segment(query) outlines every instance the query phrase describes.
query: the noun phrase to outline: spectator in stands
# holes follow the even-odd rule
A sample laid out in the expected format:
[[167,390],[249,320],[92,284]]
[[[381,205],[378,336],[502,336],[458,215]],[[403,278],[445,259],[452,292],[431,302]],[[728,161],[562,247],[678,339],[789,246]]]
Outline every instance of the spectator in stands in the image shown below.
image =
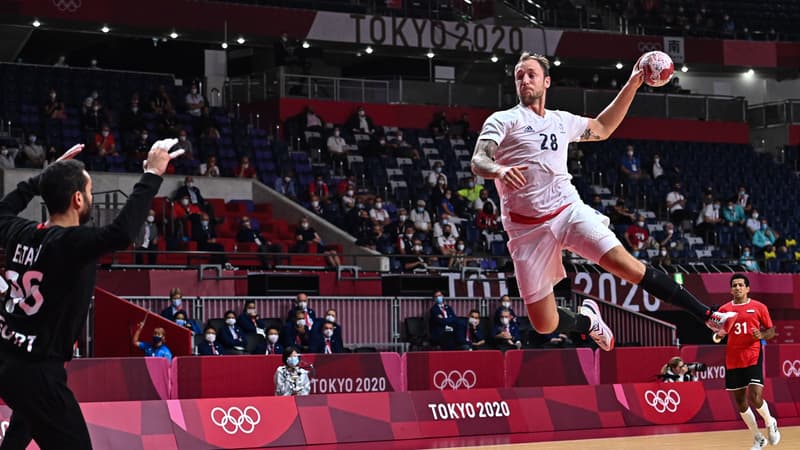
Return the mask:
[[321,132],[323,128],[324,120],[320,116],[316,114],[312,106],[308,105],[305,109],[301,117],[302,118],[301,122],[303,125],[303,131],[312,131]]
[[330,354],[339,353],[343,353],[344,349],[341,337],[334,332],[334,324],[330,322],[327,321],[323,322],[319,333],[312,333],[310,339],[310,352],[313,353]]
[[140,228],[134,243],[134,249],[136,250],[135,259],[136,264],[144,264],[144,256],[146,253],[149,265],[156,264],[157,246],[159,238],[158,233],[158,228],[155,222],[155,211],[151,209],[145,221]]
[[361,105],[352,116],[348,120],[345,127],[350,130],[355,134],[366,134],[372,136],[375,132],[375,127],[373,121],[366,113],[363,107]]
[[742,206],[732,200],[729,200],[723,213],[723,217],[725,222],[731,227],[736,226],[743,230],[746,220],[744,209]]
[[661,246],[659,249],[659,253],[650,261],[652,266],[657,267],[671,267],[671,260],[667,246]]
[[695,372],[690,372],[687,364],[679,357],[672,357],[662,368],[660,376],[662,382],[682,382],[697,381],[698,378]]
[[671,250],[683,250],[683,241],[680,230],[675,230],[674,225],[670,222],[666,222],[663,227],[663,234],[658,241],[659,247],[665,247]]
[[94,135],[95,147],[97,150],[98,156],[102,157],[116,153],[116,142],[108,124],[103,124],[99,132]]
[[443,166],[440,161],[436,161],[433,166],[432,171],[428,176],[427,181],[429,187],[434,189],[441,186],[442,191],[446,187],[448,183],[447,175],[443,173]]
[[634,148],[631,144],[626,147],[626,153],[623,157],[620,163],[620,171],[629,181],[635,182],[648,177],[641,169],[641,164],[639,158],[635,155]]
[[[237,234],[237,242],[245,243],[248,242],[255,243],[258,247],[258,253],[281,253],[282,249],[280,245],[272,243],[270,239],[264,237],[259,231],[254,229],[248,216],[243,216],[240,224],[240,228]],[[277,256],[269,257],[265,255],[258,256],[261,260],[263,267],[267,268],[276,265],[280,259]]]
[[432,121],[429,125],[429,130],[432,136],[436,139],[440,139],[446,137],[448,134],[450,129],[450,125],[447,120],[445,111],[440,111],[435,113]]
[[279,355],[283,353],[283,346],[279,341],[280,337],[278,328],[274,326],[269,326],[266,331],[266,338],[263,343],[255,349],[254,354]]
[[25,167],[32,168],[42,168],[45,160],[46,160],[46,154],[42,145],[37,142],[37,135],[31,132],[28,136],[28,141],[22,148],[22,152],[25,158]]
[[431,216],[425,208],[425,200],[419,199],[421,200],[417,200],[417,207],[411,213],[411,221],[414,222],[414,228],[423,233],[428,234],[431,230]]
[[661,158],[659,153],[654,153],[653,157],[651,169],[651,177],[655,180],[665,175],[664,163]]
[[153,329],[152,343],[140,342],[139,339],[140,334],[145,324],[144,319],[138,326],[132,338],[132,344],[136,347],[143,351],[144,355],[150,357],[161,357],[171,361],[173,356],[170,350],[166,345],[166,340],[165,331],[162,327],[157,327]]
[[403,233],[398,234],[396,247],[397,251],[400,255],[410,255],[413,251],[415,231],[413,225],[409,226],[407,225]]
[[748,246],[744,246],[741,256],[739,260],[739,264],[745,267],[746,270],[756,272],[760,271],[759,265],[751,251],[751,248]]
[[178,142],[173,148],[173,150],[179,149],[183,149],[185,151],[185,155],[193,156],[193,146],[191,142],[188,138],[188,134],[185,129],[181,129],[178,133]]
[[472,210],[476,212],[482,211],[484,204],[488,202],[493,205],[493,210],[497,211],[497,205],[492,198],[490,198],[488,190],[482,189],[477,199],[472,202]]
[[54,88],[50,88],[46,102],[43,107],[43,114],[45,119],[50,119],[65,120],[67,116],[64,104],[57,97],[57,93]]
[[443,197],[439,199],[437,210],[437,214],[441,216],[445,214],[449,216],[451,221],[455,223],[460,223],[462,219],[456,214],[456,209],[454,203],[455,200],[452,195],[452,190],[446,189]]
[[294,175],[293,171],[289,170],[283,177],[279,177],[275,179],[274,188],[277,192],[291,199],[295,200],[298,198],[296,185],[293,174]]
[[307,294],[303,292],[297,294],[293,302],[292,308],[288,312],[287,317],[287,321],[289,321],[296,316],[296,313],[301,312],[303,317],[310,328],[314,326],[317,320],[316,312],[309,306],[309,300]]
[[182,293],[181,289],[176,287],[171,289],[169,294],[170,298],[170,306],[161,311],[160,315],[164,318],[170,321],[175,321],[175,315],[178,311],[182,310]]
[[749,200],[749,195],[744,185],[739,185],[736,198],[736,202],[743,208],[747,207]]
[[317,252],[325,255],[325,259],[330,267],[338,267],[341,263],[340,259],[335,249],[327,247],[323,243],[321,238],[314,228],[310,226],[309,222],[307,217],[303,217],[300,222],[296,232],[296,244],[294,248],[294,252],[299,253],[309,253],[309,243],[315,243],[317,247]]
[[413,225],[405,208],[397,208],[397,219],[390,223],[390,224],[386,229],[387,233],[391,239],[396,240],[404,234],[407,228],[407,227],[411,226],[413,230]]
[[372,227],[370,232],[357,237],[356,244],[379,252],[383,254],[391,254],[391,242],[389,238],[386,234],[382,225],[376,224],[371,224]]
[[66,56],[64,55],[59,55],[59,56],[56,62],[53,66],[56,67],[69,67],[69,66],[66,61]]
[[455,331],[457,325],[458,319],[453,309],[445,301],[441,291],[434,291],[433,298],[434,303],[430,310],[429,329],[430,342],[433,346],[437,346],[443,349],[452,349],[457,343],[457,337]]
[[339,336],[341,341],[342,332],[340,323],[338,321],[338,314],[335,308],[330,308],[326,311],[325,320],[323,321],[316,321],[314,325],[314,330],[319,331],[319,329],[323,324],[328,323],[333,324],[334,334]]
[[[57,160],[63,153],[56,150],[55,146],[50,145],[47,151],[46,159],[44,165],[45,168]],[[15,156],[18,152],[18,149],[14,148],[13,150]]]
[[476,309],[472,309],[468,315],[464,341],[468,346],[470,350],[481,350],[487,348],[487,344],[484,331],[480,325],[480,312]]
[[503,241],[502,228],[501,222],[492,203],[486,202],[483,205],[483,209],[479,212],[476,218],[476,227],[481,233],[484,247],[487,251],[491,249],[492,243],[496,241]]
[[403,152],[404,154],[405,150],[411,147],[411,144],[405,140],[403,130],[398,130],[395,136],[389,140],[389,145],[395,149],[394,155],[397,157],[404,157]]
[[236,313],[229,309],[225,314],[225,325],[219,330],[220,336],[220,342],[225,350],[226,354],[240,355],[245,354],[247,343],[247,339],[242,329],[237,324]]
[[374,226],[369,217],[369,213],[366,209],[361,208],[354,210],[357,211],[357,215],[349,229],[352,235],[357,238],[357,241],[360,241],[359,245],[366,245],[364,242],[368,241],[372,235],[372,233]]
[[198,85],[194,82],[191,86],[189,93],[186,94],[185,99],[186,113],[194,117],[200,118],[202,110],[206,103],[203,95],[199,91]]
[[84,100],[82,104],[82,109],[81,111],[84,116],[91,111],[92,111],[93,107],[96,101],[99,101],[99,93],[97,90],[93,90]]
[[409,272],[420,270],[427,270],[429,264],[434,263],[433,258],[426,258],[424,251],[423,242],[419,239],[415,239],[410,254],[401,260],[402,262],[404,271]]
[[320,197],[316,195],[311,195],[310,198],[309,209],[317,215],[322,216],[324,212],[323,207],[320,203]]
[[[443,234],[445,226],[449,225],[453,225],[452,217],[449,212],[442,212],[440,215],[440,220],[433,225],[433,237],[438,239]],[[451,227],[451,234],[456,240],[459,236],[459,233],[457,227]]]
[[465,188],[459,190],[457,194],[463,198],[471,204],[475,202],[479,198],[480,194],[484,189],[484,186],[480,184],[477,184],[474,176],[470,176],[470,177],[466,179]]
[[508,310],[510,314],[511,320],[513,323],[518,324],[517,316],[513,308],[511,299],[509,295],[504,295],[500,297],[498,306],[495,311],[493,318],[493,324],[498,326],[501,322],[501,318],[503,310]]
[[696,233],[703,236],[707,242],[711,241],[711,238],[718,225],[724,222],[720,212],[721,206],[719,200],[713,200],[710,194],[705,196],[703,207],[696,221],[695,230]]
[[686,204],[686,199],[681,190],[682,186],[680,182],[676,182],[673,186],[673,190],[668,193],[666,197],[666,207],[669,212],[671,221],[676,225],[680,225],[682,221],[687,220],[689,216],[689,212],[685,210]]
[[603,204],[601,196],[597,194],[596,194],[592,196],[592,200],[587,204],[591,207],[602,214],[605,212],[605,208]]
[[757,252],[763,252],[766,247],[770,245],[774,245],[776,241],[776,233],[769,227],[767,219],[763,218],[762,217],[760,229],[754,232],[752,238],[752,244]]
[[263,333],[266,326],[266,322],[260,318],[257,310],[255,301],[250,300],[245,303],[242,313],[237,317],[237,323],[244,333],[256,333],[260,331]]
[[309,395],[310,391],[310,384],[309,373],[306,369],[299,367],[300,361],[300,355],[297,348],[290,346],[285,349],[283,353],[283,359],[284,365],[279,367],[276,371],[274,380],[275,384],[275,396],[302,396]]
[[19,148],[13,148],[9,149],[4,145],[0,145],[0,168],[7,169],[15,169],[15,160],[19,152]]
[[511,314],[508,309],[504,309],[501,311],[499,324],[496,325],[494,329],[493,334],[497,348],[503,351],[511,349],[520,349],[522,345],[519,330],[517,324],[511,321]]
[[354,185],[349,184],[344,192],[340,197],[341,203],[341,207],[342,211],[346,214],[350,212],[354,208],[356,204]]
[[168,135],[173,136],[178,133],[178,126],[179,126],[177,114],[174,110],[172,110],[165,113],[159,117],[158,128],[162,136]]
[[182,228],[180,233],[184,233],[189,224],[196,227],[199,226],[199,222],[203,211],[197,206],[191,203],[188,196],[185,195],[177,201],[173,203],[173,216],[178,223]]
[[329,188],[322,175],[317,175],[314,181],[310,183],[308,187],[307,194],[309,198],[314,195],[318,195],[321,199],[325,199],[329,197]]
[[638,259],[646,256],[646,248],[649,244],[650,238],[649,232],[645,222],[645,217],[642,215],[638,215],[636,222],[628,227],[624,235],[625,241],[634,257]]
[[198,250],[208,252],[220,252],[209,257],[212,264],[226,264],[227,260],[224,254],[225,249],[217,240],[217,234],[215,229],[215,225],[210,222],[209,215],[203,212],[198,226],[192,226],[192,240],[196,241],[198,246]]
[[454,135],[461,137],[462,139],[466,139],[470,132],[470,127],[469,118],[467,113],[463,113],[460,119],[454,123],[451,130]]
[[196,321],[189,320],[185,311],[180,310],[175,313],[174,317],[174,321],[177,325],[187,329],[194,334],[198,334],[201,330],[199,326]]
[[152,96],[150,102],[150,110],[157,115],[163,115],[174,111],[174,107],[170,97],[169,96],[164,85],[159,85],[156,92]]
[[98,100],[94,100],[90,108],[86,112],[83,117],[82,123],[84,131],[89,132],[96,132],[100,130],[103,124],[109,122],[109,118],[104,111],[101,102]]
[[209,356],[224,355],[225,353],[224,349],[219,342],[216,341],[217,336],[217,332],[215,328],[207,324],[204,331],[204,341],[198,344],[198,355]]
[[331,136],[329,136],[326,142],[326,147],[332,161],[336,162],[345,160],[347,155],[347,144],[345,140],[341,135],[340,128],[335,127]]
[[242,178],[256,178],[256,172],[254,168],[250,165],[250,161],[248,156],[242,156],[239,164],[235,167],[234,172],[235,177]]
[[284,348],[295,347],[304,352],[308,352],[309,350],[311,332],[310,331],[311,327],[307,321],[302,311],[295,311],[294,315],[285,323],[283,332],[281,334]]
[[219,167],[217,165],[217,160],[215,156],[210,156],[205,164],[200,164],[200,172],[201,176],[214,177],[218,177],[221,175]]
[[[144,129],[146,124],[142,109],[140,107],[140,102],[138,93],[134,93],[131,97],[129,105],[122,114],[120,118],[120,129],[125,133],[131,133],[137,130]],[[123,142],[129,142],[124,139]]]
[[373,206],[369,211],[369,217],[373,224],[382,226],[389,225],[390,221],[390,216],[388,212],[384,207],[383,199],[379,196],[377,196],[374,201]]
[[760,230],[761,226],[761,223],[759,219],[759,214],[758,210],[754,209],[744,225],[748,234],[748,237],[752,238],[756,231]]
[[453,254],[449,261],[448,266],[449,270],[461,270],[463,267],[475,265],[473,261],[476,259],[470,258],[466,252],[466,246],[464,240],[458,239],[456,242],[455,249]]

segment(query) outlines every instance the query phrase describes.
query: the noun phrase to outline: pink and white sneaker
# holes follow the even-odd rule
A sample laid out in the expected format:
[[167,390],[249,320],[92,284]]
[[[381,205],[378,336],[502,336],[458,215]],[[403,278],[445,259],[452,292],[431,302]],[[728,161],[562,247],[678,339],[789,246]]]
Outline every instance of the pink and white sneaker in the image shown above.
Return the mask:
[[614,347],[614,336],[611,330],[602,319],[599,308],[596,302],[585,298],[580,309],[580,313],[590,319],[589,335],[597,344],[599,348],[605,351],[611,351]]
[[735,312],[724,312],[714,311],[706,321],[706,326],[716,332],[721,332],[728,335],[735,322],[734,318],[739,314]]

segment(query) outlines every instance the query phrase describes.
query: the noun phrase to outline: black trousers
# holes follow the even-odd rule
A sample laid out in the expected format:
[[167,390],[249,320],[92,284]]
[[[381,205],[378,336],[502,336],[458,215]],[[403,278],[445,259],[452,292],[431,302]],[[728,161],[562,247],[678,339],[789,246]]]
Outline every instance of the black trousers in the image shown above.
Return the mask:
[[42,450],[60,449],[84,450],[92,448],[87,426],[77,401],[66,383],[66,372],[63,361],[32,362],[7,360],[0,360],[0,396],[13,411],[10,421],[1,445],[0,450],[24,450],[33,438]]

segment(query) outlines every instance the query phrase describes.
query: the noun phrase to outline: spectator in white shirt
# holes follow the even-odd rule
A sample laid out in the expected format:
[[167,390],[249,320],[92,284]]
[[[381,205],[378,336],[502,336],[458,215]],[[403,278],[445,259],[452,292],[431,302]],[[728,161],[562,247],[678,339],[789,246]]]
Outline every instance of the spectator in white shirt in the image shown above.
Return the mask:
[[437,161],[434,165],[432,172],[429,175],[427,180],[429,187],[435,187],[440,179],[444,179],[444,186],[447,186],[447,175],[443,173],[442,163]]
[[388,225],[390,222],[390,217],[388,212],[383,207],[383,199],[380,197],[376,197],[375,201],[372,208],[370,209],[369,214],[370,219],[374,225]]
[[437,247],[440,253],[445,256],[451,256],[455,254],[455,247],[457,239],[453,234],[452,230],[452,226],[449,224],[445,224],[442,229],[442,234],[436,238]]
[[496,211],[498,210],[497,206],[493,200],[489,196],[488,190],[484,189],[480,193],[478,198],[474,201],[472,205],[472,209],[477,212],[483,210],[484,203],[490,203],[493,205],[493,209]]
[[187,112],[190,115],[194,117],[200,117],[203,106],[205,106],[205,101],[196,84],[193,84],[190,89],[190,92],[186,95],[185,100]]
[[431,230],[431,219],[430,215],[426,209],[425,210],[426,202],[421,199],[417,201],[417,207],[410,214],[410,219],[414,224],[415,229],[420,232],[428,234]]
[[326,146],[333,160],[342,159],[346,156],[347,150],[347,146],[346,142],[344,138],[340,136],[340,130],[338,127],[334,129],[333,135],[329,136],[327,140]]
[[7,169],[15,169],[15,159],[19,151],[18,147],[9,149],[2,145],[0,145],[0,168]]
[[440,216],[440,221],[435,223],[433,226],[433,237],[438,238],[442,235],[445,227],[451,226],[452,235],[455,239],[459,239],[459,234],[457,228],[452,226],[453,222],[451,217],[449,213],[442,213]]

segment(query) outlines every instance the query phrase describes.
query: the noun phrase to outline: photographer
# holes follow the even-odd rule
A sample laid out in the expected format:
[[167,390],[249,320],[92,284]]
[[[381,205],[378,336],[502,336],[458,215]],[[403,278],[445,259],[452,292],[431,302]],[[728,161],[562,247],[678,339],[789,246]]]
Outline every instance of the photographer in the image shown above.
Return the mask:
[[702,363],[693,363],[687,364],[679,357],[673,357],[663,366],[659,378],[664,382],[677,382],[698,381],[697,372],[706,370],[706,365]]

